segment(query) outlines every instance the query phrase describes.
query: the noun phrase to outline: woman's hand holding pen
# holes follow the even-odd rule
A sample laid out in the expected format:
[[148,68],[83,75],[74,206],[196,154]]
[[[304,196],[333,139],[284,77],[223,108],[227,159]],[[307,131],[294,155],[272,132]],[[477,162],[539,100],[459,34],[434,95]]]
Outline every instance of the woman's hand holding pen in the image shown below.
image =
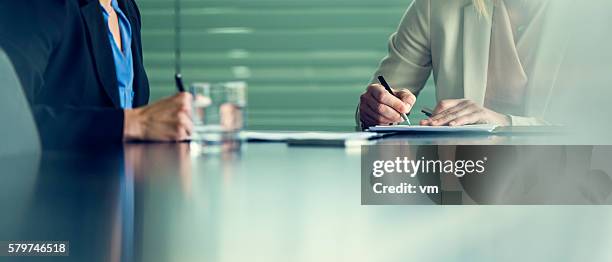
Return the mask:
[[384,86],[380,84],[371,84],[364,93],[360,96],[359,115],[360,119],[365,128],[377,125],[386,125],[404,122],[400,113],[408,114],[409,113],[416,101],[416,97],[407,89],[394,90],[394,95],[387,92]]
[[147,106],[140,108],[124,110],[124,140],[180,141],[181,141],[189,138],[193,128],[193,123],[191,117],[191,110],[192,96],[190,93],[182,92],[173,96],[166,98]]
[[451,126],[461,126],[471,124],[494,124],[502,126],[507,126],[511,124],[509,116],[492,111],[477,104],[471,100],[465,99],[451,99],[440,101],[434,110],[431,117],[420,122],[421,125],[436,126],[442,126],[446,125]]

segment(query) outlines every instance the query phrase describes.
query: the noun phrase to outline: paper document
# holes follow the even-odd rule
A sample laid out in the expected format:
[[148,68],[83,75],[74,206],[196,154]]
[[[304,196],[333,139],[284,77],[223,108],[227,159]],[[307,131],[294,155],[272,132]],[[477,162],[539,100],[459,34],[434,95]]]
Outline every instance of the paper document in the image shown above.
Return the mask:
[[367,140],[375,138],[379,136],[378,134],[365,132],[310,132],[288,131],[244,131],[239,134],[241,139],[249,140],[270,141],[275,141],[282,142],[292,140]]
[[369,131],[376,132],[443,132],[447,133],[454,132],[492,132],[498,125],[484,124],[478,124],[476,125],[454,126],[421,126],[415,125],[411,126],[407,125],[383,126],[377,126],[369,128]]

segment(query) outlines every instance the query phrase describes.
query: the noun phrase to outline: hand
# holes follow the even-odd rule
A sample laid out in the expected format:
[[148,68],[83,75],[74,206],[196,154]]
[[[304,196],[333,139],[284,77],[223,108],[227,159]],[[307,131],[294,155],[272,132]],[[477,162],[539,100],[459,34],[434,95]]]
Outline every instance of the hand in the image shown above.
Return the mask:
[[394,91],[395,96],[386,91],[382,85],[378,84],[371,84],[367,89],[365,93],[361,95],[359,109],[360,115],[360,119],[364,126],[368,127],[376,125],[386,125],[403,122],[400,112],[408,114],[416,101],[416,97],[407,89],[403,89]]
[[191,104],[192,98],[191,94],[183,92],[159,101],[153,104],[140,108],[128,110],[124,110],[124,140],[178,141],[180,141],[188,139],[193,129],[193,123],[191,119]]
[[478,105],[473,101],[466,99],[451,99],[440,101],[436,107],[431,118],[423,120],[419,123],[422,125],[439,126],[445,125],[454,126],[460,126],[470,124],[494,124],[504,126],[510,125],[510,118],[507,116],[488,109]]
[[240,130],[242,127],[243,119],[242,114],[242,110],[234,104],[228,103],[224,103],[219,108],[221,119],[221,125],[223,129],[229,131],[233,131]]

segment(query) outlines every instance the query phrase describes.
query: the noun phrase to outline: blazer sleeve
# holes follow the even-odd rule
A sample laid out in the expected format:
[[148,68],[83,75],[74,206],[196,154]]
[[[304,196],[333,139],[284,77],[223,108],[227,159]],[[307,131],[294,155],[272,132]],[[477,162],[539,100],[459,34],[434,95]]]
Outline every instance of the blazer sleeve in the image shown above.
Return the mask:
[[416,94],[418,94],[425,84],[430,75],[432,68],[432,62],[430,48],[430,4],[429,0],[416,0],[412,4],[406,11],[396,32],[391,35],[388,45],[388,54],[381,62],[375,76],[371,82],[376,82],[376,76],[383,75],[390,84],[397,88],[405,88]]
[[[383,75],[387,81],[395,88],[404,88],[409,90],[416,95],[420,92],[425,85],[431,73],[432,67],[430,35],[430,0],[415,0],[409,7],[403,17],[395,33],[390,36],[388,46],[388,55],[382,59],[373,79],[369,83],[377,83],[376,76]],[[360,126],[359,113],[357,109],[356,116],[357,125]]]
[[56,106],[35,103],[35,95],[44,81],[42,76],[45,64],[41,63],[32,63],[27,56],[20,55],[20,51],[15,48],[5,48],[5,51],[9,54],[22,84],[23,88],[31,107],[43,147],[49,149],[81,147],[90,145],[115,144],[123,142],[124,111],[120,109],[89,107]]
[[[44,148],[63,148],[114,143],[121,143],[123,139],[123,130],[124,114],[122,109],[89,107],[77,107],[65,105],[53,105],[38,103],[36,98],[45,83],[44,75],[55,48],[61,43],[66,26],[71,26],[66,18],[70,7],[69,2],[61,1],[38,3],[32,7],[17,1],[1,13],[0,22],[12,20],[12,26],[2,28],[1,33],[0,44],[11,60],[14,66],[31,107],[41,140]],[[42,20],[27,21],[26,12],[34,12],[38,14],[46,13]]]

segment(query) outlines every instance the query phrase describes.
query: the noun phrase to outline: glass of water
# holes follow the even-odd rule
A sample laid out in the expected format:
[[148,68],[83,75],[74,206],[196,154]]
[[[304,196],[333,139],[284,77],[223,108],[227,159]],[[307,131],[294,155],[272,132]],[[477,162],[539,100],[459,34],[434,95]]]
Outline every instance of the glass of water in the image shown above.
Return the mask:
[[247,86],[245,82],[236,81],[232,82],[208,83],[201,82],[192,84],[190,90],[193,96],[192,109],[192,117],[194,125],[194,129],[193,140],[216,142],[237,139],[239,131],[243,129],[245,125],[245,111],[247,104],[246,94],[247,90]]

